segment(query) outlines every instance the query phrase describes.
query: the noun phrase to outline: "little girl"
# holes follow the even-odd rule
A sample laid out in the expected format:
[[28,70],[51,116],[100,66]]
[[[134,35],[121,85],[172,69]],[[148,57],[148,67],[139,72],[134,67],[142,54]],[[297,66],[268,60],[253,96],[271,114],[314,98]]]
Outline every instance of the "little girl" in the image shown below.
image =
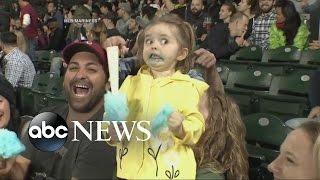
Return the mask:
[[[168,129],[167,135],[171,140],[172,144],[169,146],[163,141],[153,142],[155,138],[152,138],[147,141],[137,141],[136,136],[140,139],[145,139],[146,134],[139,132],[135,126],[132,130],[132,137],[130,141],[122,140],[121,142],[115,143],[117,147],[117,177],[125,179],[194,179],[196,175],[196,161],[191,146],[196,144],[204,130],[204,119],[198,108],[199,103],[201,98],[209,86],[205,83],[191,78],[183,73],[188,72],[191,65],[191,59],[190,55],[194,46],[194,34],[191,26],[174,15],[165,15],[149,24],[139,38],[139,49],[138,56],[141,55],[145,65],[143,65],[136,76],[128,76],[119,90],[127,96],[129,111],[129,116],[127,119],[127,125],[133,121],[152,121],[159,112],[161,112],[166,105],[170,105],[174,111],[168,116],[166,124]],[[150,129],[149,125],[145,124],[145,129]]]

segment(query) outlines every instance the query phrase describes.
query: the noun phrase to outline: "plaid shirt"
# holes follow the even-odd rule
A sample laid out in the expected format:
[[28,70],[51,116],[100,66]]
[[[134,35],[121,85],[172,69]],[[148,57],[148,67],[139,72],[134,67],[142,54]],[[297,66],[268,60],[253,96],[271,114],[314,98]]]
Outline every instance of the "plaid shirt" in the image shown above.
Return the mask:
[[252,31],[251,37],[250,35],[249,40],[255,44],[260,46],[264,49],[268,49],[269,43],[269,30],[271,26],[275,21],[276,19],[276,15],[273,9],[270,12],[266,14],[262,14],[254,19]]
[[35,74],[36,74],[34,66],[32,62],[28,56],[17,48],[12,49],[4,58],[4,73],[6,78],[13,86],[14,87],[26,87],[30,88],[32,85]]

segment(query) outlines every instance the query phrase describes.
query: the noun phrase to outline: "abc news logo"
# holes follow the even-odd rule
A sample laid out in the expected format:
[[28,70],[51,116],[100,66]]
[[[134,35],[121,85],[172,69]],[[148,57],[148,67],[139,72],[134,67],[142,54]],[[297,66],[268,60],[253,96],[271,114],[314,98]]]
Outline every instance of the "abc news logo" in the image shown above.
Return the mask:
[[[65,144],[68,139],[68,127],[65,120],[57,114],[50,112],[45,112],[36,116],[30,123],[28,131],[29,139],[32,145],[36,148],[42,151],[49,152],[53,152],[58,150]],[[150,131],[143,126],[144,125],[150,126],[150,121],[132,121],[133,125],[131,129],[127,127],[126,121],[121,122],[111,121],[88,121],[85,123],[89,123],[90,128],[88,130],[81,124],[77,121],[72,121],[73,127],[73,139],[70,141],[79,141],[77,138],[77,131],[79,131],[85,135],[90,141],[110,141],[111,137],[104,139],[102,135],[102,131],[108,133],[108,130],[103,128],[103,124],[110,125],[111,122],[113,125],[119,140],[126,138],[130,142],[134,128],[146,135],[142,138],[136,137],[134,138],[138,141],[146,141],[150,139],[151,135]],[[93,137],[93,131],[91,130],[96,130],[96,137]],[[96,129],[92,128],[95,124]]]

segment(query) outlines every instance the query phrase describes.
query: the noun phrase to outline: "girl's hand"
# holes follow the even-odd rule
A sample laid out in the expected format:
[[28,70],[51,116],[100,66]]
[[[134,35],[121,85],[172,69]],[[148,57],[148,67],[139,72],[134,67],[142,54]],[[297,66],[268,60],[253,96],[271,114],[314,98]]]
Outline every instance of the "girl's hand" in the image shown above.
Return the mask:
[[[108,133],[111,138],[110,140],[113,142],[119,142],[123,140],[118,138],[120,137],[118,137],[114,126],[112,123],[108,126]],[[120,124],[118,124],[118,125],[120,132],[123,132],[123,126]]]
[[3,160],[0,160],[1,161],[3,162],[0,162],[2,164],[1,166],[3,167],[0,167],[0,176],[4,176],[9,174],[10,170],[11,171],[16,159],[15,157],[7,159]]
[[172,113],[169,117],[167,123],[169,130],[177,137],[181,139],[183,139],[185,135],[185,133],[183,129],[182,123],[184,119],[184,116],[180,113],[175,111],[175,112]]

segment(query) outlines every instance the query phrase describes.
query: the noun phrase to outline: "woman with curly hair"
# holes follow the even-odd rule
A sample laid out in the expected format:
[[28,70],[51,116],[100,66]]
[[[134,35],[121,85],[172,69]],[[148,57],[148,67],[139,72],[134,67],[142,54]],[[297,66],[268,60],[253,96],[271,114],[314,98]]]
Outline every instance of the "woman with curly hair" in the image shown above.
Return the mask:
[[193,149],[195,154],[198,168],[197,173],[197,179],[226,179],[248,179],[248,167],[249,169],[247,153],[245,146],[245,136],[246,132],[245,127],[241,119],[238,105],[228,96],[225,94],[222,82],[217,72],[215,67],[214,67],[206,72],[206,81],[210,86],[208,92],[208,96],[203,99],[207,105],[199,108],[205,119],[205,131],[196,145]]
[[276,15],[276,23],[271,26],[270,31],[270,36],[269,41],[270,45],[269,49],[274,49],[283,46],[287,45],[291,45],[296,47],[300,49],[304,49],[307,45],[308,37],[310,33],[307,26],[304,22],[301,22],[300,16],[295,7],[293,3],[289,0],[280,0],[275,3]]

